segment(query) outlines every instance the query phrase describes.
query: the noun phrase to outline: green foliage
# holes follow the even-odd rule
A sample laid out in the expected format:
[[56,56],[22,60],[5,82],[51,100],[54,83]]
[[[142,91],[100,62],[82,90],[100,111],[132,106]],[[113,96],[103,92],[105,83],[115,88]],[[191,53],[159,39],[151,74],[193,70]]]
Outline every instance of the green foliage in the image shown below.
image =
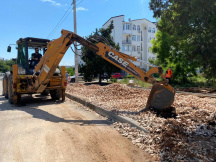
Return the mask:
[[16,63],[12,60],[0,60],[0,72],[2,72],[3,73],[11,70],[13,64],[14,64]]
[[126,78],[136,78],[134,76],[129,74],[129,76],[128,74]]
[[118,83],[129,84],[129,79],[127,78],[125,78],[119,81],[118,82]]
[[[110,77],[113,72],[117,72],[121,70],[115,66],[102,58],[94,52],[87,48],[86,47],[82,47],[82,60],[86,63],[85,65],[81,65],[80,70],[81,73],[84,73],[84,77],[87,77],[91,75],[97,76],[99,73],[99,77],[100,76],[106,72]],[[105,38],[109,43],[109,44],[117,50],[119,50],[120,49],[119,44],[115,44],[112,37],[111,36],[111,32],[114,27],[112,22],[107,29],[104,29],[102,28],[98,30],[97,28],[96,31],[96,32],[90,35],[87,39],[96,37],[101,36]],[[101,82],[101,78],[99,78],[99,82]],[[93,42],[96,43],[98,42]]]
[[113,83],[116,83],[117,81],[117,79],[116,78],[112,78],[109,80]]
[[70,68],[66,68],[67,73],[68,71],[69,76],[73,76],[75,73],[75,68],[71,67]]
[[191,73],[196,76],[196,67],[202,67],[204,71],[206,77],[210,79],[216,78],[216,45],[216,32],[215,28],[216,24],[216,11],[215,0],[210,1],[202,0],[151,0],[150,7],[154,11],[154,16],[160,18],[158,25],[158,31],[156,34],[156,40],[152,41],[153,45],[152,50],[153,53],[157,53],[157,57],[162,67],[166,69],[171,66],[174,72],[174,77],[182,81],[187,81],[187,73]]

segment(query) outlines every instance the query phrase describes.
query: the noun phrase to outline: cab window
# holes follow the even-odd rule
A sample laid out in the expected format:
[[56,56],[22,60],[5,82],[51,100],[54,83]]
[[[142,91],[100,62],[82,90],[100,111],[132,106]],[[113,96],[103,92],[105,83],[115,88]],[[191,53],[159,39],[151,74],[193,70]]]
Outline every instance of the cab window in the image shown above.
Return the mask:
[[26,69],[27,69],[28,63],[26,59],[25,47],[25,43],[21,43],[19,44],[18,45],[18,54],[17,63],[21,65]]

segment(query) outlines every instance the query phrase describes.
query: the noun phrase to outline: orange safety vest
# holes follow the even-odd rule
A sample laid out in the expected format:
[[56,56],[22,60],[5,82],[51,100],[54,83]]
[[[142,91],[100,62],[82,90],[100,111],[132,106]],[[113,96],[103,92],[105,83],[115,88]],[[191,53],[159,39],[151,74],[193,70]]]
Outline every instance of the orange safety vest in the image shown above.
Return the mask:
[[172,76],[172,70],[168,70],[168,73],[166,73],[166,78],[171,78]]

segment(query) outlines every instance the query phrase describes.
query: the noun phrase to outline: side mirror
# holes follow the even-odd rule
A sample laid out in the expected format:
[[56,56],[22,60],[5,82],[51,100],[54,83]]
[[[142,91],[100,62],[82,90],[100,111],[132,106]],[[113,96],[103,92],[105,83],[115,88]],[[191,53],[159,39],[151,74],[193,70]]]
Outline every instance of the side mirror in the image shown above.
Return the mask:
[[11,52],[11,46],[8,46],[7,51],[7,52]]

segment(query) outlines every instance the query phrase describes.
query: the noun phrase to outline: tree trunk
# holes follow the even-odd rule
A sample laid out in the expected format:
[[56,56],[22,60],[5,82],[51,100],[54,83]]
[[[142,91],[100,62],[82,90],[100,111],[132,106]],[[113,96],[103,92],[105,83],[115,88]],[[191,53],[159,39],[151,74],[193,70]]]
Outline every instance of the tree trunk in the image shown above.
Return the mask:
[[101,77],[101,73],[99,76],[99,83],[100,85],[102,80]]

